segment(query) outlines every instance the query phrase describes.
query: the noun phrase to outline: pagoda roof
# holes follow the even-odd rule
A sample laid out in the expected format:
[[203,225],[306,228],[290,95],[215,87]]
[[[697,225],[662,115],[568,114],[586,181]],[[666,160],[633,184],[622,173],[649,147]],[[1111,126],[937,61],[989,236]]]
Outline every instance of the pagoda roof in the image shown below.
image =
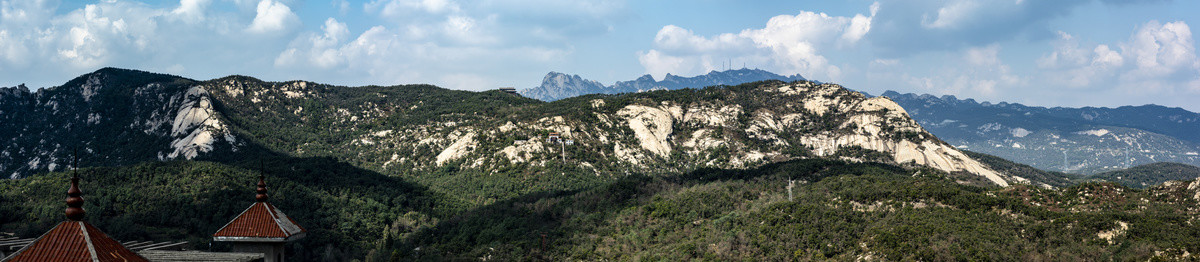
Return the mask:
[[268,202],[261,201],[253,204],[225,226],[213,234],[213,240],[218,241],[270,242],[284,242],[302,238],[307,231],[276,207]]
[[95,227],[86,222],[80,221],[64,221],[26,246],[12,255],[0,261],[6,262],[27,261],[52,262],[64,262],[87,261],[94,262],[117,261],[149,261],[141,256],[131,251]]

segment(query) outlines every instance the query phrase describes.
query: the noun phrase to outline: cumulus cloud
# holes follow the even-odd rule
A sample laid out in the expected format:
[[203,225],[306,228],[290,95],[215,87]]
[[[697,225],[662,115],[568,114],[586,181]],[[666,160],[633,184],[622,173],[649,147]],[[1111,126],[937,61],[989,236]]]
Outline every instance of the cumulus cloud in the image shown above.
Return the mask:
[[[336,79],[353,79],[351,83],[390,84],[409,83],[434,83],[450,88],[474,90],[494,88],[493,84],[512,80],[497,78],[505,73],[527,73],[529,66],[560,62],[575,51],[570,41],[580,34],[605,34],[606,30],[578,30],[578,27],[609,27],[608,23],[619,20],[624,7],[623,1],[594,0],[579,1],[480,1],[465,4],[449,0],[377,0],[362,5],[367,13],[396,24],[375,26],[356,36],[341,30],[345,25],[332,18],[328,19],[320,32],[302,32],[274,60],[274,66],[301,75],[320,75]],[[532,24],[529,19],[543,19]]]
[[256,15],[246,31],[254,33],[274,33],[286,30],[293,26],[298,25],[300,21],[299,17],[285,4],[271,0],[263,0],[258,3],[256,10]]
[[1122,78],[1128,78],[1132,80],[1163,77],[1180,72],[1185,73],[1200,66],[1196,58],[1194,41],[1191,34],[1190,28],[1186,23],[1179,21],[1163,24],[1156,21],[1150,21],[1138,29],[1128,44],[1123,45],[1128,57],[1135,63],[1136,69],[1125,74]]
[[211,2],[210,0],[180,0],[180,6],[170,12],[180,19],[192,23],[204,21],[205,17],[205,11]]
[[662,79],[667,73],[682,74],[699,74],[722,68],[730,60],[768,66],[768,69],[788,74],[799,73],[808,77],[835,81],[841,78],[841,68],[831,64],[820,52],[854,45],[871,31],[871,19],[879,9],[879,4],[870,6],[871,16],[857,15],[853,17],[843,17],[804,11],[796,15],[781,15],[770,18],[764,27],[744,30],[737,33],[725,33],[713,36],[700,36],[687,29],[672,25],[664,26],[655,36],[653,50],[638,52],[639,61],[649,74]]
[[275,63],[276,66],[284,67],[301,64],[309,65],[323,69],[327,69],[342,65],[344,62],[344,56],[338,47],[349,35],[349,31],[346,24],[339,22],[333,18],[328,18],[322,27],[323,33],[319,35],[312,33],[308,33],[294,41],[291,47],[283,52],[276,58]]
[[1179,21],[1164,24],[1157,21],[1149,21],[1136,29],[1128,40],[1117,44],[1119,51],[1107,44],[1081,44],[1074,36],[1060,31],[1060,37],[1055,43],[1055,50],[1039,58],[1037,62],[1039,67],[1046,70],[1042,75],[1048,82],[1074,88],[1084,88],[1100,90],[1114,89],[1127,94],[1167,94],[1193,91],[1194,84],[1200,82],[1200,61],[1195,54],[1195,44],[1189,27],[1185,22]]
[[[257,12],[247,14],[211,7],[218,3],[210,0],[182,0],[176,5],[157,7],[134,1],[111,0],[60,11],[56,1],[0,1],[0,74],[4,75],[2,85],[11,85],[24,82],[36,86],[49,86],[86,72],[107,66],[123,67],[175,73],[182,73],[189,70],[221,68],[219,72],[233,73],[250,68],[263,68],[255,59],[259,54],[279,52],[292,36],[287,34],[252,37],[247,29],[255,23],[248,18],[259,16]],[[264,6],[263,19],[287,7],[281,3],[271,2]],[[243,61],[236,65],[212,61]],[[269,23],[261,22],[259,27],[267,28]]]
[[574,52],[574,44],[580,39],[609,32],[614,24],[631,16],[623,0],[550,1],[546,0],[490,0],[466,2],[451,0],[379,0],[357,5],[345,0],[330,0],[329,5],[340,13],[357,12],[382,20],[384,24],[360,29],[334,18],[319,20],[306,31],[291,0],[189,0],[160,4],[147,4],[139,0],[109,0],[83,6],[73,10],[61,8],[55,0],[0,0],[0,77],[0,85],[14,85],[24,82],[36,86],[49,86],[101,67],[112,66],[182,74],[192,77],[217,77],[232,74],[248,74],[269,79],[306,79],[347,85],[429,83],[464,89],[485,89],[484,82],[503,83],[531,73],[530,68],[549,68]]

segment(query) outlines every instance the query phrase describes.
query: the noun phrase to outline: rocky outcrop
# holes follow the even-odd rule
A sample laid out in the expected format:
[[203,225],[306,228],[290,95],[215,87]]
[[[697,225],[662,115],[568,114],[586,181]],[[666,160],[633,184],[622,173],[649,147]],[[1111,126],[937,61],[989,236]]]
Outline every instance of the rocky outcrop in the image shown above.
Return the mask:
[[475,149],[477,143],[474,132],[469,132],[461,136],[436,156],[436,164],[440,166],[448,161],[458,159],[468,154]]
[[634,132],[641,147],[654,154],[664,158],[669,158],[672,148],[668,140],[673,130],[674,118],[672,112],[678,112],[680,107],[651,107],[636,105],[630,105],[620,110],[616,115],[626,118],[628,127]]
[[165,155],[164,159],[174,159],[178,158],[193,159],[202,153],[212,151],[215,143],[220,139],[232,143],[235,139],[214,111],[209,93],[203,86],[194,86],[183,94],[175,98],[181,102],[173,121],[170,135],[175,138],[170,145],[173,151]]

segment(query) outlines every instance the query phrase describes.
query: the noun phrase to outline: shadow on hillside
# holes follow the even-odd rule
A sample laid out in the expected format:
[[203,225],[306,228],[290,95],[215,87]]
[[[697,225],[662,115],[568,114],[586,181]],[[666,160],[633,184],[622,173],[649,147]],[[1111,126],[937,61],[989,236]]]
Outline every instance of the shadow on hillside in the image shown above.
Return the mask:
[[[271,151],[257,144],[250,144],[239,148],[238,152],[214,152],[206,160],[222,163],[252,171],[257,174],[261,170],[267,174],[269,190],[275,192],[291,192],[295,195],[271,195],[270,201],[281,209],[309,232],[307,237],[289,246],[291,257],[304,261],[343,257],[363,257],[366,251],[386,237],[388,231],[393,231],[398,218],[408,216],[442,217],[448,214],[439,207],[455,205],[450,198],[442,196],[422,185],[410,182],[398,177],[384,175],[331,157],[294,157]],[[246,191],[245,206],[252,204],[252,191]],[[246,183],[250,189],[257,181],[257,177],[247,177]],[[271,178],[286,179],[286,185],[272,184]]]
[[756,168],[743,170],[703,169],[679,175],[658,177],[638,175],[627,176],[595,188],[564,191],[538,192],[480,207],[449,218],[431,228],[417,232],[398,242],[394,259],[419,260],[477,259],[503,247],[519,251],[514,255],[526,257],[498,257],[502,259],[525,260],[542,259],[541,243],[543,233],[546,238],[548,253],[566,253],[571,249],[555,239],[568,239],[590,234],[591,225],[606,223],[623,210],[649,203],[656,195],[691,186],[719,181],[746,180],[762,178],[779,179],[782,186],[789,179],[817,182],[825,178],[845,174],[861,174],[872,168],[880,168],[892,173],[906,173],[903,168],[881,164],[852,164],[836,160],[807,159],[775,163]]

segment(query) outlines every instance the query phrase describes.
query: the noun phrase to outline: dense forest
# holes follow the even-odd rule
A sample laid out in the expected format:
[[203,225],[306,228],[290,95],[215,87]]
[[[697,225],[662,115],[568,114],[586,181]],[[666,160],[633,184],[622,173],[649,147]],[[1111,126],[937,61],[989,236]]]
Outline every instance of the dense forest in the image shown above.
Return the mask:
[[671,176],[628,176],[592,189],[539,193],[499,202],[445,219],[440,224],[400,240],[392,260],[438,260],[480,258],[507,260],[755,260],[852,260],[866,258],[893,260],[1089,261],[1102,260],[1144,260],[1154,258],[1179,258],[1200,248],[1200,228],[1192,224],[1197,211],[1194,191],[1178,184],[1144,190],[1129,189],[1113,183],[1087,183],[1056,190],[1024,186],[993,188],[961,185],[945,178],[948,174],[928,169],[912,170],[889,165],[820,160],[796,160],[748,170],[703,170]]
[[[261,162],[247,163],[248,168],[211,162],[189,161],[156,162],[120,167],[87,168],[78,170],[88,221],[118,240],[188,241],[193,248],[204,250],[228,250],[220,243],[211,243],[211,235],[254,202],[254,188],[261,166],[265,168],[270,200],[310,232],[303,241],[290,243],[289,251],[302,261],[328,257],[361,257],[370,252],[369,248],[388,231],[400,230],[399,221],[409,220],[420,221],[450,214],[435,207],[455,205],[437,202],[447,198],[432,195],[421,186],[366,171],[326,158],[304,159],[267,159]],[[70,173],[60,172],[13,180],[0,180],[0,231],[14,233],[22,237],[36,237],[63,220],[64,199]]]
[[[420,184],[377,174],[326,158],[292,159],[277,158],[265,162],[270,200],[308,229],[311,236],[288,246],[296,259],[313,261],[358,258],[370,261],[489,259],[502,260],[851,260],[861,258],[896,260],[1144,260],[1154,258],[1177,258],[1200,250],[1200,228],[1192,225],[1198,211],[1193,181],[1177,182],[1141,190],[1106,182],[1090,182],[1059,189],[1046,189],[1021,185],[1005,188],[957,184],[947,173],[927,168],[911,169],[892,165],[815,159],[780,162],[753,169],[706,169],[671,175],[629,175],[607,180],[569,179],[479,175],[443,176],[422,183],[455,183],[458,192],[435,192]],[[210,244],[209,235],[251,203],[258,163],[248,162],[243,166],[191,161],[177,161],[112,168],[81,168],[88,220],[119,240],[188,240],[201,250],[223,250],[221,243]],[[38,235],[62,219],[62,196],[70,173],[53,173],[25,179],[0,181],[0,229],[28,237]]]

